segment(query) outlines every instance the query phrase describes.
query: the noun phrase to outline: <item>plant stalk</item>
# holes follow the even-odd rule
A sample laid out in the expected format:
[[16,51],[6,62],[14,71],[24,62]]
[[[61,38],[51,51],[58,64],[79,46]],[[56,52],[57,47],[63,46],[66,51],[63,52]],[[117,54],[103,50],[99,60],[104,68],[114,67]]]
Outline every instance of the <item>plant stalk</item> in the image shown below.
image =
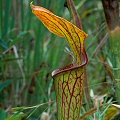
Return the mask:
[[83,85],[84,73],[83,75],[84,71],[83,66],[82,67],[76,68],[66,71],[63,72],[53,76],[55,84],[55,88],[57,96],[57,103],[58,107],[57,105],[58,111],[58,120],[78,120],[80,116],[80,110],[82,102],[83,90]]

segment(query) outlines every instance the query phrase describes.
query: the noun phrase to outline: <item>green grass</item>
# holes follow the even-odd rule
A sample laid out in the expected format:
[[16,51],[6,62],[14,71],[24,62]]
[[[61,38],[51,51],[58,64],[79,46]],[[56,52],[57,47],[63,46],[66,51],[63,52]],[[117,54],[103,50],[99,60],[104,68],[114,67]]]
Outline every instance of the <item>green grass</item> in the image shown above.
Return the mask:
[[[66,41],[62,38],[57,37],[48,31],[44,26],[32,13],[30,6],[30,0],[0,0],[0,56],[0,106],[2,110],[0,114],[7,117],[11,115],[21,115],[18,113],[23,113],[23,117],[32,120],[36,120],[42,116],[43,111],[47,112],[52,116],[52,120],[56,120],[56,105],[55,101],[50,104],[39,105],[56,99],[54,90],[53,81],[51,76],[51,72],[56,69],[64,66],[68,64],[73,60],[65,51],[65,47],[69,47]],[[90,63],[87,66],[87,72],[89,85],[89,89],[93,90],[95,95],[107,94],[106,103],[112,98],[115,101],[117,101],[116,95],[114,89],[114,81],[112,81],[105,66],[102,62],[99,57],[100,56],[104,59],[107,65],[111,65],[108,60],[110,60],[113,64],[115,59],[111,60],[110,43],[109,37],[107,40],[99,51],[97,55],[92,58],[92,54],[100,43],[107,31],[104,14],[101,1],[92,1],[86,0],[82,6],[76,11],[81,15],[83,28],[84,31],[90,35],[86,40],[86,48]],[[64,7],[64,0],[34,0],[34,5],[40,5],[48,9],[57,15],[61,16],[70,21],[71,19],[68,9]],[[81,116],[87,112],[92,108],[95,107],[94,102],[95,100],[91,98],[91,100],[89,104],[90,108],[85,106],[87,101],[83,100],[84,105],[83,106]],[[98,119],[102,120],[104,117],[104,111],[108,109],[104,105],[102,111],[98,109],[95,114]],[[26,106],[19,110],[16,110],[17,112],[13,114],[10,112],[10,108]],[[93,114],[85,119],[88,120],[93,120],[94,118]],[[75,5],[78,5],[80,1],[79,0],[75,0]],[[37,106],[29,109],[26,109],[27,106]],[[5,114],[5,110],[7,110],[7,115]],[[110,100],[110,104],[113,102]],[[114,75],[114,72],[111,73]]]

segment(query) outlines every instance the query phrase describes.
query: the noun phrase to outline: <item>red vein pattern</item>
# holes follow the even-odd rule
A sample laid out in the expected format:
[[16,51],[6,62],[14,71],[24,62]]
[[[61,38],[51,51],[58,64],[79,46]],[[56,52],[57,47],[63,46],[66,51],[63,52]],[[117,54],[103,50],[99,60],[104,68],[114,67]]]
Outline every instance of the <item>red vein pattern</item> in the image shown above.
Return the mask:
[[59,74],[54,78],[55,80],[55,86],[57,97],[58,116],[59,114],[58,120],[78,120],[80,114],[80,110],[82,102],[83,85],[83,80],[84,76],[83,71],[84,70],[83,67],[81,68],[74,69],[64,72],[63,72]]
[[51,32],[61,37],[62,37],[66,38],[74,54],[75,60],[75,62],[74,63],[64,67],[56,70],[52,72],[52,76],[54,79],[55,86],[57,99],[58,115],[58,120],[78,120],[79,118],[81,105],[82,103],[83,88],[84,74],[84,66],[86,65],[87,61],[87,57],[86,52],[84,46],[84,42],[86,38],[88,35],[84,32],[78,28],[74,25],[63,18],[57,16],[48,10],[40,6],[35,6],[31,4],[32,11],[43,23]]

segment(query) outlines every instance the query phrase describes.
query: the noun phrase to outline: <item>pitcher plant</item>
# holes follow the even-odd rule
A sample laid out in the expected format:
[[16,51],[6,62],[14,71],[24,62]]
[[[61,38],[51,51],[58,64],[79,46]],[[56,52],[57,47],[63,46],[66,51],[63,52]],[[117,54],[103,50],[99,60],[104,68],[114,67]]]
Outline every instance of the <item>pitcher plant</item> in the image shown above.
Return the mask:
[[63,18],[60,17],[53,14],[53,13],[46,9],[40,6],[35,6],[31,3],[30,3],[32,10],[32,11],[42,22],[48,29],[51,32],[57,35],[58,36],[66,38],[66,39],[68,42],[73,53],[74,59],[73,63],[62,68],[55,70],[52,72],[52,76],[54,80],[56,95],[57,100],[58,120],[79,120],[80,114],[80,110],[82,105],[82,101],[84,82],[84,68],[88,61],[84,45],[86,37],[88,36],[85,32],[81,30],[77,27]]

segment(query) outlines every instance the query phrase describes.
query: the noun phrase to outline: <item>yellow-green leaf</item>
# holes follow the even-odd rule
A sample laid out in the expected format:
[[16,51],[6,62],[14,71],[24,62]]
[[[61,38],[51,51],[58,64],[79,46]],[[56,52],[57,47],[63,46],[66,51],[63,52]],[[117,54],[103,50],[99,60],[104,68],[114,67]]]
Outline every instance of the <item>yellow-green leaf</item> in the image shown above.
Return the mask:
[[31,3],[32,12],[38,17],[49,30],[50,31],[55,34],[61,37],[62,37],[66,38],[70,46],[71,47],[74,54],[74,56],[76,61],[74,62],[78,65],[81,65],[82,63],[82,59],[85,59],[80,57],[84,57],[85,51],[84,46],[84,42],[86,38],[88,35],[77,27],[63,18],[57,16],[53,14],[53,13],[46,9],[40,6],[35,6]]
[[104,120],[109,120],[115,116],[118,112],[119,111],[118,108],[117,108],[113,106],[107,109],[109,110],[106,111]]

